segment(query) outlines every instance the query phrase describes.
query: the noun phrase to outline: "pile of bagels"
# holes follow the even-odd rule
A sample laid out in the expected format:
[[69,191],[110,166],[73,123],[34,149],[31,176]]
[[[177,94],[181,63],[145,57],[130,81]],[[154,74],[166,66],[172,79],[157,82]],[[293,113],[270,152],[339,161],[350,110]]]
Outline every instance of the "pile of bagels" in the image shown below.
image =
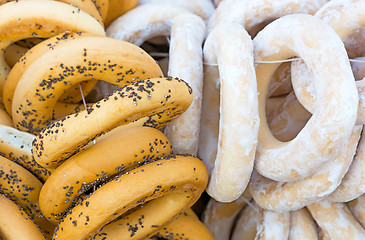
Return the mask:
[[365,239],[365,131],[365,52],[361,49],[365,40],[365,0],[359,0],[115,0],[5,0],[0,2],[0,240],[164,239],[175,240],[222,240]]

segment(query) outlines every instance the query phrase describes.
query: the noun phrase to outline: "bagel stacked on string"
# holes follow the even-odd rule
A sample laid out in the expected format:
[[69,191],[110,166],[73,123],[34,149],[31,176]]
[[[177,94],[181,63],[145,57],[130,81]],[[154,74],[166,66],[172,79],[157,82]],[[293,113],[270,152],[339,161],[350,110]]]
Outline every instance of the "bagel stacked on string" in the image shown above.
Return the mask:
[[[241,24],[253,37],[253,56],[255,64],[260,124],[258,133],[256,154],[254,158],[254,168],[246,192],[238,197],[233,197],[234,201],[223,201],[208,189],[208,193],[212,196],[203,215],[203,221],[217,239],[362,239],[365,235],[363,220],[362,161],[363,124],[362,119],[363,90],[362,83],[364,64],[361,58],[349,59],[361,56],[361,51],[357,49],[362,40],[363,1],[297,1],[251,2],[242,0],[222,1],[207,24],[210,32],[205,43],[206,47],[211,34],[223,26],[226,35],[224,39],[229,39],[228,25]],[[223,62],[205,61],[210,74],[219,71],[221,83],[220,87],[224,87],[224,77]],[[221,152],[218,148],[212,148],[211,160]],[[203,94],[203,112],[205,99],[210,105],[213,98]],[[217,87],[213,85],[209,90],[204,81],[204,88],[210,95]],[[207,128],[211,128],[211,118],[204,114]],[[220,109],[216,116],[222,118],[224,113],[221,102]],[[224,90],[217,95],[224,99]],[[217,166],[214,161],[210,160],[212,168]],[[236,168],[230,168],[229,177]],[[223,121],[219,119],[219,130]],[[215,180],[209,186],[220,182]],[[248,94],[242,89],[240,94]],[[205,81],[210,79],[206,73]],[[209,137],[202,140],[208,142]]]

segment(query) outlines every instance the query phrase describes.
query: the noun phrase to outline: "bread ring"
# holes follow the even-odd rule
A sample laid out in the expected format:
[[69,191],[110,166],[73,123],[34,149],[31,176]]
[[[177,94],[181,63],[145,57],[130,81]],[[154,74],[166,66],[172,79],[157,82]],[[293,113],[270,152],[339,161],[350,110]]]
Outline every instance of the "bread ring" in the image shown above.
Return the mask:
[[293,182],[277,182],[261,176],[255,172],[251,178],[250,187],[251,193],[257,204],[266,209],[279,212],[299,209],[323,198],[330,194],[340,185],[341,181],[349,167],[352,161],[361,134],[362,126],[355,126],[351,135],[336,157],[325,165],[316,173],[304,179]]
[[[91,141],[97,136],[102,134],[113,128],[119,124],[126,124],[147,116],[148,118],[144,124],[158,128],[163,126],[187,109],[192,100],[192,92],[190,87],[183,81],[179,79],[169,78],[155,78],[153,79],[136,81],[131,83],[107,98],[98,102],[86,111],[81,112],[56,121],[40,132],[33,143],[33,157],[39,164],[50,168],[54,168],[67,157],[71,155],[80,147]],[[77,136],[75,131],[77,128]]]
[[[39,195],[42,185],[42,183],[34,176],[26,170],[20,166],[13,162],[5,158],[0,157],[0,194],[3,194],[13,201],[17,204],[21,206],[24,210],[34,221],[40,228],[45,235],[46,236],[50,236],[53,232],[54,226],[49,222],[45,218],[40,210],[38,202]],[[0,233],[1,236],[1,230]]]
[[[123,174],[99,188],[78,205],[74,207],[70,213],[61,221],[56,230],[53,239],[83,239],[91,235],[91,237],[95,235],[112,239],[117,236],[120,239],[138,239],[151,236],[158,231],[158,228],[164,224],[179,212],[187,209],[197,200],[205,188],[208,180],[208,174],[204,165],[199,159],[191,157],[176,156],[169,159],[161,159],[142,166]],[[143,203],[145,203],[142,208],[137,209],[128,215],[117,220],[103,227],[101,231],[97,232],[102,226],[121,215]],[[130,187],[130,183],[141,183],[136,187]],[[161,170],[164,174],[155,174]]]
[[349,208],[352,213],[362,226],[363,227],[365,227],[365,195],[361,195],[361,196],[347,203],[347,204]]
[[290,220],[290,212],[285,212],[281,213],[269,211],[270,210],[265,210],[259,207],[259,215],[258,220],[257,233],[255,239],[260,240],[279,240],[288,239],[289,234]]
[[13,127],[13,123],[11,118],[7,113],[6,111],[0,108],[0,125],[4,125],[6,126]]
[[[186,9],[169,4],[165,6],[161,4],[144,4],[132,10],[114,22],[107,30],[107,36],[140,44],[151,37],[161,35],[171,35],[169,64],[168,75],[173,76],[177,76],[187,81],[192,88],[194,93],[194,99],[188,110],[181,116],[170,124],[166,126],[165,133],[170,140],[175,154],[185,154],[196,155],[198,150],[202,92],[203,78],[202,47],[205,31],[205,24],[201,18],[189,13]],[[130,25],[133,21],[133,26]]]
[[230,240],[254,240],[257,233],[258,217],[258,210],[256,209],[256,205],[254,201],[253,200],[252,206],[247,206],[242,210],[234,228],[232,231]]
[[[47,55],[51,51],[59,51],[58,48],[64,44],[79,38],[86,36],[90,36],[90,34],[78,32],[76,33],[67,31],[54,37],[52,37],[40,43],[35,46],[23,56],[19,60],[13,67],[8,76],[4,86],[3,97],[4,101],[4,105],[8,113],[12,115],[11,108],[12,110],[12,103],[15,90],[25,70],[35,62],[40,59]],[[71,88],[66,91],[62,95],[59,100],[65,102],[65,100],[72,103],[78,103],[82,98],[80,92],[79,85],[75,85],[76,89]],[[85,96],[96,85],[96,81],[89,81],[85,82],[81,82],[82,89]],[[44,65],[46,65],[44,60],[42,60]]]
[[365,239],[365,231],[352,215],[345,203],[335,203],[323,200],[319,202],[312,204],[307,207],[313,217],[325,235],[334,240],[347,239],[351,239],[356,240]]
[[128,11],[137,6],[138,0],[109,0],[109,6],[105,21],[104,20],[105,26],[105,27],[109,26],[111,22],[112,22],[119,17]]
[[346,174],[342,180],[341,185],[330,195],[327,198],[328,201],[339,202],[347,202],[352,200],[360,196],[365,193],[365,180],[363,177],[363,173],[365,170],[365,132],[363,131],[359,142],[357,148],[356,154]]
[[[365,7],[365,2],[353,0],[334,0],[323,6],[315,15],[315,16],[323,21],[333,28],[341,39],[344,40],[348,37],[357,29],[365,25],[365,19],[363,10]],[[316,94],[317,96],[318,89],[312,85],[310,80],[314,77],[308,77],[310,71],[302,61],[299,60],[292,63],[292,79],[295,92],[300,102],[308,111],[313,112],[315,108],[317,99]],[[361,87],[357,86],[359,94],[359,99],[358,116],[365,116],[365,101],[362,100],[365,93],[361,91]],[[365,118],[358,118],[356,124],[365,124]]]
[[[101,18],[100,14],[95,5],[91,0],[55,0],[57,1],[65,3],[76,7],[85,12],[89,14],[93,17],[100,23],[102,24],[103,22]],[[0,0],[0,5],[5,4],[5,3],[14,1],[16,0]]]
[[236,218],[240,212],[252,198],[250,193],[247,189],[238,199],[230,203],[224,203],[218,202],[212,198],[208,202],[202,216],[202,220],[207,227],[213,235],[215,239],[225,240],[229,240],[234,223]]
[[159,3],[162,5],[171,4],[173,4],[184,8],[199,16],[204,20],[208,20],[213,13],[215,9],[213,4],[211,0],[198,0],[200,1],[192,0],[173,0],[175,1],[167,0],[139,0],[139,4],[142,5],[142,4]]
[[259,1],[241,0],[226,0],[220,4],[209,20],[208,27],[209,32],[218,25],[223,22],[232,22],[242,24],[248,32],[257,24],[270,20],[276,19],[289,14],[300,13],[313,14],[322,6],[330,0],[292,0],[270,1],[263,0]]
[[109,6],[110,4],[109,5],[109,0],[92,0],[92,1],[96,7],[100,14],[103,20],[104,21],[105,21],[108,13]]
[[[338,150],[345,140],[349,137],[356,120],[357,114],[358,96],[350,65],[342,42],[334,31],[324,23],[312,16],[303,14],[292,14],[276,20],[265,27],[254,39],[254,52],[256,61],[266,61],[286,59],[298,55],[306,60],[306,64],[310,66],[315,76],[315,82],[318,92],[317,107],[311,118],[296,138],[288,142],[278,141],[271,133],[266,120],[265,107],[268,86],[272,76],[279,64],[273,64],[257,63],[255,67],[259,94],[259,111],[261,120],[259,134],[259,139],[255,164],[255,169],[262,175],[277,181],[294,181],[302,179],[311,175],[327,162],[332,161]],[[336,79],[332,77],[328,72],[336,72]],[[315,31],[309,29],[316,25]],[[326,60],[326,65],[321,63]],[[315,38],[315,44],[311,43]]]
[[35,138],[35,136],[29,133],[23,132],[11,127],[0,125],[0,155],[5,157],[20,165],[29,171],[35,176],[42,182],[45,182],[50,175],[50,171],[42,167],[33,159],[31,151],[32,147],[32,142]]
[[218,67],[206,65],[205,70],[202,109],[201,129],[198,155],[202,158],[210,173],[210,180],[207,190],[208,194],[218,201],[229,202],[238,198],[246,188],[252,172],[257,142],[257,137],[259,124],[257,90],[253,60],[253,46],[250,37],[243,27],[237,24],[222,24],[210,33],[204,45],[204,62],[213,63],[218,63]]
[[[161,76],[161,70],[154,60],[145,52],[141,48],[129,43],[105,37],[95,36],[86,36],[80,38],[74,39],[63,44],[53,51],[49,51],[36,60],[25,70],[20,79],[14,94],[12,107],[13,117],[13,121],[17,128],[31,132],[36,133],[53,121],[52,111],[57,100],[69,87],[75,85],[80,82],[91,78],[100,79],[122,86],[129,81]],[[43,61],[43,59],[53,59],[48,64]]]
[[[122,171],[126,171],[155,158],[171,155],[171,147],[166,137],[158,129],[143,127],[136,127],[134,128],[122,129],[112,134],[105,135],[104,139],[96,142],[93,146],[71,157],[54,171],[42,188],[39,199],[41,209],[45,216],[51,221],[56,223],[64,217],[63,214],[76,200],[78,195],[88,190],[99,183]],[[120,146],[126,149],[121,155],[119,150]]]
[[[5,61],[3,53],[4,49],[12,43],[21,39],[32,37],[39,37],[46,38],[68,30],[89,32],[91,33],[103,35],[104,31],[103,26],[91,16],[75,7],[61,2],[53,1],[31,0],[32,1],[23,0],[21,1],[9,2],[0,6],[0,33],[1,31],[0,40],[1,42],[0,47],[1,51],[0,60],[0,95],[2,95],[3,87],[7,76],[10,70]],[[32,12],[28,10],[32,8]]]
[[0,238],[5,240],[46,240],[42,234],[34,223],[22,209],[10,200],[4,196],[0,194],[0,209],[1,207],[0,216]]
[[306,208],[302,208],[302,209],[297,210],[290,213],[290,227],[289,236],[288,240],[318,240],[317,227],[316,222],[315,224],[314,220],[311,215]]
[[161,230],[159,232],[157,235],[163,238],[168,239],[178,239],[201,240],[213,240],[215,239],[206,227],[199,219],[197,215],[190,209],[178,216],[178,218],[167,225]]

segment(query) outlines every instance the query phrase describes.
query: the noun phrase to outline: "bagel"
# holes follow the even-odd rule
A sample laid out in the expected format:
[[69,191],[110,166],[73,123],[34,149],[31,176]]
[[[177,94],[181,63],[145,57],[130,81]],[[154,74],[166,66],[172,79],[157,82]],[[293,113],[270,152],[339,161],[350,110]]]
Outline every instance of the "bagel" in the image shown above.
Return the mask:
[[362,126],[355,126],[350,137],[335,157],[332,161],[323,166],[318,172],[306,178],[293,182],[277,182],[263,177],[255,172],[251,178],[250,187],[251,193],[257,204],[263,208],[279,212],[296,210],[304,207],[314,202],[318,201],[331,194],[341,183],[341,181],[345,175],[353,159],[360,136],[362,130]]
[[[24,209],[24,210],[34,221],[41,229],[45,236],[50,236],[53,232],[54,226],[49,222],[45,218],[40,210],[38,200],[42,184],[38,179],[26,170],[20,166],[13,162],[3,157],[0,157],[0,194],[4,194],[8,198],[13,201]],[[0,230],[2,227],[0,224]],[[1,230],[0,233],[1,236]]]
[[91,142],[96,136],[101,135],[119,124],[126,124],[145,117],[148,119],[141,124],[158,128],[165,125],[187,109],[192,101],[192,92],[190,87],[182,80],[173,78],[156,78],[152,79],[135,81],[123,87],[107,98],[96,103],[86,110],[56,121],[42,130],[37,136],[33,143],[33,157],[40,165],[49,168],[54,168],[66,158],[74,153],[74,149],[87,144],[87,142]]
[[43,236],[36,225],[22,209],[10,200],[4,196],[0,194],[0,209],[1,207],[0,216],[0,238],[5,240],[45,240],[44,236]]
[[[74,6],[85,12],[89,14],[96,19],[99,23],[103,23],[100,14],[95,5],[91,0],[55,0],[57,1],[69,4],[70,5]],[[16,0],[0,0],[0,5],[5,4],[5,3],[14,1]]]
[[[199,159],[193,157],[173,156],[171,157],[155,161],[135,169],[127,172],[108,182],[88,196],[70,211],[70,213],[59,223],[53,236],[53,239],[83,239],[89,236],[107,237],[111,239],[119,238],[122,239],[138,239],[152,236],[165,224],[172,218],[176,218],[177,213],[188,209],[199,197],[204,190],[208,180],[208,174],[204,165]],[[144,203],[143,207],[134,210],[127,215],[122,214]],[[113,220],[116,220],[111,223],[103,227],[103,225]],[[159,172],[163,172],[163,174],[155,174]],[[135,187],[137,182],[139,187]],[[97,231],[102,228],[98,233]]]
[[359,223],[353,216],[349,210],[345,203],[335,203],[324,200],[319,202],[312,204],[307,207],[312,216],[325,235],[334,240],[347,239],[351,239],[356,240],[365,239],[365,231]]
[[[171,155],[171,147],[166,137],[157,129],[145,127],[136,127],[134,128],[121,128],[111,134],[104,135],[102,140],[97,139],[95,144],[83,151],[77,154],[72,156],[55,170],[42,188],[39,199],[41,209],[44,215],[51,221],[56,223],[63,218],[63,214],[72,204],[76,202],[77,196],[88,190],[93,186],[123,171],[127,171],[144,164],[152,159]],[[124,147],[125,151],[120,151],[120,146]]]
[[219,5],[209,20],[208,25],[208,32],[212,31],[214,27],[223,22],[231,22],[241,24],[248,32],[257,25],[268,20],[276,19],[286,15],[298,13],[313,14],[330,0],[288,0],[274,1],[258,0],[254,1],[246,0],[226,0]]
[[218,202],[212,198],[209,201],[206,206],[202,216],[202,220],[207,227],[213,235],[215,239],[228,240],[231,234],[231,230],[233,229],[234,223],[237,217],[241,211],[252,198],[250,193],[247,189],[238,199],[232,202],[228,203],[224,203]]
[[153,37],[162,35],[171,36],[169,54],[169,59],[168,76],[176,76],[187,81],[192,88],[194,93],[194,99],[189,109],[180,117],[166,126],[164,131],[170,140],[175,154],[184,154],[197,155],[199,140],[199,132],[201,108],[203,80],[202,47],[205,31],[205,24],[201,18],[192,14],[187,10],[174,4],[168,4],[164,5],[155,3],[151,3],[138,6],[112,23],[107,29],[107,35],[113,38],[132,42],[138,45]]
[[104,21],[104,23],[106,27],[110,25],[110,23],[128,11],[137,6],[138,0],[109,0],[109,5],[107,13],[106,18]]
[[[95,79],[99,79],[119,85],[123,86],[130,81],[134,81],[151,77],[158,77],[162,75],[160,68],[152,58],[140,48],[132,44],[122,41],[100,36],[85,36],[68,41],[59,46],[52,51],[48,51],[26,68],[21,76],[14,93],[12,106],[13,120],[15,126],[21,130],[36,133],[49,124],[54,120],[53,113],[53,108],[58,99],[66,90],[84,80]],[[48,48],[47,44],[41,46]],[[50,59],[46,62],[42,59]]]
[[[314,15],[319,19],[320,19],[332,28],[343,41],[352,34],[356,30],[364,26],[365,26],[365,18],[362,10],[365,6],[365,2],[354,0],[336,0],[328,2]],[[294,89],[299,101],[309,112],[313,112],[316,108],[316,104],[318,96],[318,89],[312,83],[313,76],[309,76],[311,71],[301,59],[292,63],[292,71],[293,75],[292,80]],[[363,125],[365,122],[365,102],[362,100],[364,97],[363,83],[360,85],[356,84],[359,93],[358,116],[356,124]],[[354,81],[353,76],[351,79]]]
[[[300,180],[313,174],[327,162],[332,161],[345,140],[349,138],[357,117],[358,95],[348,58],[342,42],[336,33],[326,24],[312,16],[303,14],[292,14],[273,21],[257,34],[254,40],[254,53],[256,61],[261,61],[255,65],[259,96],[259,105],[260,123],[259,138],[255,162],[255,169],[262,175],[273,180],[287,182]],[[315,82],[318,94],[316,110],[305,126],[295,138],[288,142],[282,142],[276,139],[270,131],[266,118],[265,108],[268,85],[272,76],[279,64],[268,64],[261,62],[266,61],[287,59],[297,55],[306,60],[306,64],[311,66],[311,70],[315,76]],[[332,72],[336,72],[336,79],[331,74]],[[316,44],[309,44],[315,39]],[[321,64],[325,57],[326,64]],[[290,30],[296,28],[295,34]],[[314,31],[311,26],[317,26]]]
[[[246,188],[252,172],[257,142],[257,138],[260,121],[258,111],[257,87],[254,67],[253,50],[253,45],[250,37],[243,27],[238,24],[221,23],[209,35],[204,46],[204,61],[214,65],[205,67],[204,72],[204,81],[200,138],[198,155],[205,163],[210,173],[210,181],[206,192],[218,201],[229,202],[238,198]],[[218,69],[214,64],[218,62]]]
[[297,210],[290,213],[290,227],[289,236],[288,240],[318,240],[317,227],[317,226],[314,220],[311,215],[306,208],[302,208],[302,209]]
[[[67,31],[54,37],[52,37],[40,43],[35,46],[23,56],[19,60],[13,67],[8,76],[5,84],[3,93],[4,105],[8,113],[12,116],[12,104],[14,93],[19,81],[25,70],[35,62],[49,53],[47,52],[53,51],[58,52],[58,49],[65,44],[69,44],[69,42],[86,36],[94,36],[86,33],[76,32],[71,32]],[[60,97],[59,101],[63,102],[74,103],[80,102],[82,98],[80,92],[79,85],[75,85],[69,89]],[[85,82],[80,82],[83,92],[85,95],[92,90],[96,83],[96,81],[89,81]]]
[[197,215],[190,209],[188,209],[183,213],[178,216],[178,218],[167,225],[161,230],[160,229],[159,233],[156,235],[165,239],[179,239],[200,240],[202,239],[207,240],[211,240],[215,239],[211,234],[204,224],[200,221]]
[[258,217],[258,210],[256,209],[256,205],[254,201],[253,200],[252,205],[253,206],[247,205],[249,206],[244,207],[237,219],[234,227],[232,230],[231,236],[231,240],[254,240],[257,233]]
[[5,157],[9,159],[23,167],[29,171],[41,181],[41,182],[45,182],[52,172],[42,167],[33,159],[31,151],[32,147],[32,142],[35,138],[35,136],[31,134],[14,129],[16,128],[0,125],[0,155]]
[[[24,0],[20,1],[9,2],[0,6],[0,33],[0,47],[1,51],[0,60],[0,96],[2,93],[6,78],[10,70],[4,59],[4,49],[12,43],[25,38],[34,37],[47,38],[67,30],[88,32],[101,35],[104,35],[104,28],[97,20],[90,15],[73,6],[60,2],[54,1],[32,0]],[[32,12],[28,10],[32,8]]]
[[361,196],[347,203],[348,206],[350,210],[355,217],[362,226],[363,228],[365,225],[365,206],[364,208],[365,195],[361,195]]
[[257,229],[257,231],[255,239],[260,240],[277,240],[288,239],[289,235],[290,223],[290,212],[282,212],[282,213],[266,210],[259,207]]
[[192,0],[173,0],[175,1],[167,0],[139,0],[139,5],[143,4],[158,3],[162,5],[171,4],[178,5],[176,6],[182,7],[201,17],[204,21],[207,21],[213,13],[215,9],[213,4],[211,0],[198,0],[200,1]]

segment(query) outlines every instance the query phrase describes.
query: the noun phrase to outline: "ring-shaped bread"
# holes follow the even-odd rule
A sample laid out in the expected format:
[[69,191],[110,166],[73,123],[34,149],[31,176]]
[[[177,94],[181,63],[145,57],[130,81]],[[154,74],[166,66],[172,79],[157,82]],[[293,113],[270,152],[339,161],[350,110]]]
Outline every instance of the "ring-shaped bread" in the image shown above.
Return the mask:
[[139,6],[120,17],[109,26],[106,33],[110,37],[134,43],[138,45],[151,38],[157,36],[171,36],[169,54],[169,60],[168,75],[178,77],[183,79],[192,87],[194,94],[194,98],[192,103],[188,110],[181,116],[167,125],[164,131],[171,143],[175,154],[185,154],[196,155],[198,150],[199,140],[203,78],[202,46],[205,35],[205,24],[201,18],[191,13],[186,9],[173,4],[165,4],[152,3]]
[[202,107],[201,129],[198,156],[202,158],[207,167],[210,174],[210,180],[207,190],[208,194],[218,201],[229,202],[238,198],[246,189],[253,167],[257,142],[257,138],[260,121],[258,111],[258,98],[253,56],[253,46],[251,38],[241,25],[237,24],[223,23],[215,28],[209,35],[204,46],[204,61],[212,64],[205,67],[205,72]]
[[[85,80],[94,79],[100,79],[115,84],[119,86],[123,86],[130,81],[135,81],[152,77],[160,77],[162,74],[161,70],[153,58],[140,48],[130,43],[102,36],[84,36],[86,37],[75,38],[60,45],[52,51],[45,52],[43,55],[35,60],[26,68],[21,76],[14,93],[12,108],[13,121],[16,127],[21,130],[36,133],[49,124],[54,120],[53,113],[54,106],[61,95],[69,88]],[[49,48],[46,44],[44,47]]]
[[41,131],[34,140],[32,153],[35,160],[42,166],[49,168],[55,168],[63,161],[77,151],[81,147],[92,141],[97,137],[119,125],[123,125],[141,119],[139,124],[159,128],[165,125],[177,117],[189,107],[193,98],[191,88],[182,79],[168,77],[166,78],[156,78],[144,80],[134,81],[118,90],[111,95],[94,104],[88,109],[53,122]]
[[[95,144],[88,148],[72,156],[57,168],[48,179],[42,188],[39,198],[40,206],[43,213],[50,221],[56,223],[64,217],[64,213],[72,204],[76,202],[78,196],[92,188],[92,187],[121,172],[130,170],[144,164],[152,159],[171,155],[171,147],[166,136],[160,131],[156,129],[148,127],[130,127],[126,127],[113,130],[111,134],[105,134],[101,140],[97,139]],[[122,145],[124,150],[119,149]]]
[[17,205],[13,202],[1,194],[0,195],[0,209],[1,207],[0,216],[0,239],[13,240],[45,240],[45,238],[39,230],[37,226],[27,214],[27,213],[22,210],[22,208]]
[[[363,10],[365,7],[365,1],[349,0],[333,0],[324,5],[315,15],[315,16],[323,21],[333,28],[340,38],[344,40],[357,30],[365,25],[365,15]],[[317,87],[315,87],[312,80],[311,71],[302,60],[292,62],[292,79],[294,90],[300,102],[307,110],[311,112],[315,111],[318,92]],[[357,81],[356,84],[359,94],[359,98],[358,115],[356,124],[365,124],[365,101],[362,100],[364,95],[364,81]]]
[[105,35],[104,28],[97,20],[87,13],[71,5],[56,1],[30,0],[23,0],[21,1],[8,2],[0,6],[0,53],[0,93],[1,97],[0,100],[2,101],[2,94],[7,75],[9,74],[10,68],[5,61],[4,55],[4,51],[10,44],[19,40],[32,37],[49,38],[67,30],[74,31],[79,31],[93,33],[99,35]]
[[[296,181],[307,177],[318,171],[321,166],[327,162],[332,161],[342,145],[349,137],[354,126],[357,116],[358,96],[353,75],[343,43],[336,33],[326,24],[312,16],[303,14],[292,14],[276,20],[265,27],[254,39],[254,52],[256,64],[256,74],[259,96],[260,130],[255,162],[255,168],[262,176],[278,181]],[[267,123],[265,109],[268,87],[272,76],[280,63],[273,64],[259,63],[263,61],[283,60],[294,56],[300,56],[310,68],[315,78],[314,82],[318,93],[316,110],[305,126],[293,140],[286,142],[282,142],[276,139],[271,132]],[[331,73],[336,73],[335,79]]]
[[[89,236],[98,236],[113,239],[117,238],[122,239],[140,239],[144,237],[150,237],[157,233],[159,228],[166,224],[172,218],[176,218],[179,213],[186,210],[196,202],[205,188],[208,180],[208,173],[203,163],[198,159],[193,157],[175,156],[165,158],[154,161],[120,175],[102,186],[85,198],[69,212],[56,228],[53,238],[58,240],[67,239],[81,240]],[[137,207],[143,203],[143,207],[139,208]]]

